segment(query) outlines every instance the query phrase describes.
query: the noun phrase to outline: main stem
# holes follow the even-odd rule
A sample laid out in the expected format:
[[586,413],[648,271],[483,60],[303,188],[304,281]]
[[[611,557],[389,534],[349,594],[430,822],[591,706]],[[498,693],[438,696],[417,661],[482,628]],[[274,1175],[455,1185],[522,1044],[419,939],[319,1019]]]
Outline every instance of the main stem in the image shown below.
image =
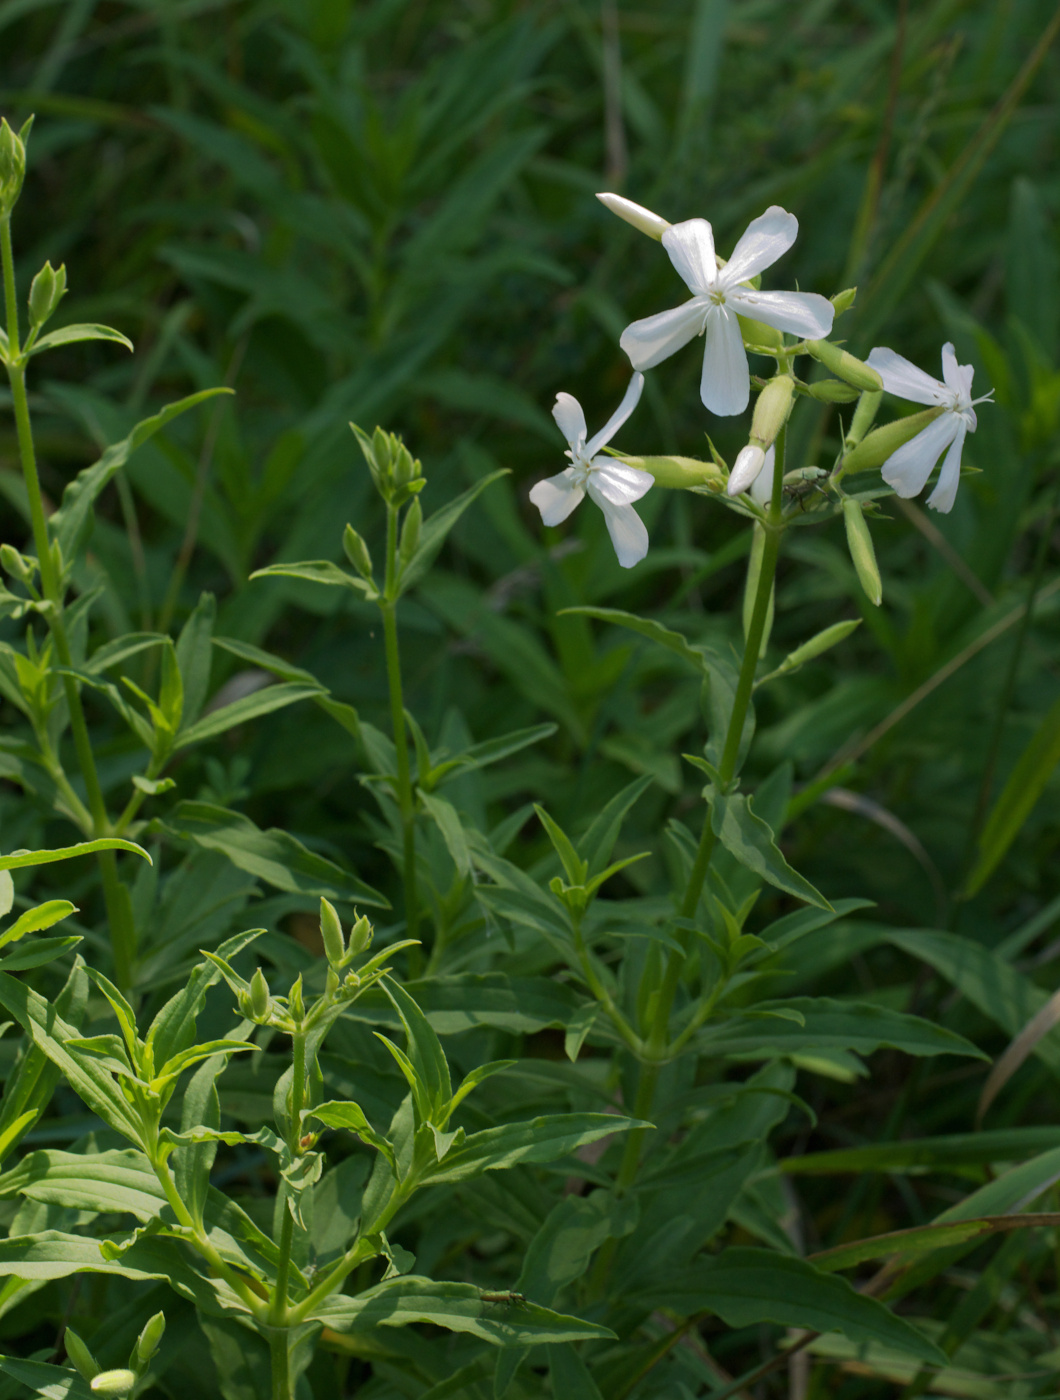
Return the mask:
[[[387,549],[384,597],[379,604],[383,617],[386,661],[392,723],[397,765],[398,802],[403,833],[403,886],[407,936],[415,939],[419,919],[416,874],[415,807],[411,783],[407,728],[404,710],[396,611],[397,537],[398,509],[387,504]],[[422,961],[420,948],[414,946],[408,949],[409,975],[414,978],[420,974]]]
[[[293,1400],[290,1373],[290,1333],[289,1278],[294,1235],[294,1218],[285,1200],[276,1279],[269,1312],[269,1336],[272,1384],[272,1400]],[[301,1154],[301,1116],[304,1105],[306,1077],[306,1031],[301,1027],[293,1036],[293,1061],[291,1095],[291,1110],[287,1141],[293,1159]]]
[[[20,456],[44,598],[51,606],[46,616],[60,666],[68,670],[74,665],[63,618],[62,586],[51,551],[35,453],[21,350],[10,224],[10,217],[0,220],[0,257],[2,261],[8,340],[8,371]],[[125,991],[130,987],[136,937],[127,893],[120,880],[113,850],[98,853],[105,903],[111,931],[116,983]],[[78,687],[72,676],[64,675],[62,680],[78,762],[86,790],[93,837],[104,837],[110,833],[109,822]]]

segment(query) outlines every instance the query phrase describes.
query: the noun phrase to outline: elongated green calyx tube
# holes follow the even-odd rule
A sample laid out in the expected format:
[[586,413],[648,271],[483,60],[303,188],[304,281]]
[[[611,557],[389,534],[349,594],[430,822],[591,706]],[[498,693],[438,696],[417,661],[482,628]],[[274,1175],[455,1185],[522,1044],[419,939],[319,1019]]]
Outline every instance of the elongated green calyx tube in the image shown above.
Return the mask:
[[26,160],[25,144],[32,124],[31,117],[17,135],[5,119],[0,119],[0,218],[6,218],[11,212],[18,200],[25,176]]
[[327,899],[321,897],[320,906],[320,927],[326,956],[329,964],[335,967],[341,966],[346,955],[346,948],[341,923],[335,909]]
[[848,547],[859,581],[869,600],[878,607],[882,601],[882,582],[870,533],[862,511],[861,502],[847,496],[842,503]]
[[872,426],[882,400],[882,391],[866,391],[861,396],[851,422],[845,441],[846,451],[852,451],[864,438]]
[[123,1397],[128,1395],[136,1385],[138,1378],[133,1371],[126,1369],[116,1369],[101,1372],[90,1381],[90,1389],[95,1394],[112,1397]]
[[49,260],[38,273],[32,283],[28,303],[31,324],[35,327],[42,327],[55,311],[66,290],[66,270],[64,265],[60,265],[59,269],[53,269]]
[[725,474],[715,463],[679,456],[661,456],[639,457],[621,455],[618,459],[630,466],[653,475],[657,486],[674,489],[694,487],[705,487],[709,490],[719,492],[724,489]]
[[737,319],[745,345],[775,350],[783,348],[784,343],[783,334],[778,330],[761,322],[754,321],[738,314]]
[[271,999],[267,983],[262,971],[259,966],[255,971],[250,986],[250,1005],[251,1017],[255,1022],[262,1023],[267,1019],[271,1008]]
[[810,396],[819,401],[835,403],[846,403],[851,402],[858,398],[861,392],[852,385],[837,379],[826,379],[812,383],[807,386]]
[[146,1367],[157,1348],[165,1331],[166,1323],[164,1312],[158,1312],[150,1318],[144,1327],[137,1341],[134,1351],[134,1357],[131,1363],[141,1368]]
[[860,443],[844,457],[842,464],[843,474],[881,467],[897,449],[913,438],[945,410],[940,406],[898,419],[868,433]]
[[831,372],[859,390],[879,391],[883,388],[882,380],[878,372],[828,340],[809,340],[805,342],[808,353]]
[[596,196],[603,205],[626,222],[657,241],[661,240],[663,234],[671,225],[665,220],[643,207],[617,194],[604,192]]
[[373,580],[372,561],[366,542],[351,525],[347,523],[343,536],[343,547],[349,561],[363,578],[369,581]]
[[762,390],[755,405],[749,439],[751,444],[765,450],[773,444],[789,416],[794,390],[794,381],[790,375],[780,374],[769,381]]
[[86,1344],[72,1328],[66,1327],[64,1334],[64,1344],[67,1357],[85,1381],[90,1381],[99,1374],[101,1369],[95,1360]]

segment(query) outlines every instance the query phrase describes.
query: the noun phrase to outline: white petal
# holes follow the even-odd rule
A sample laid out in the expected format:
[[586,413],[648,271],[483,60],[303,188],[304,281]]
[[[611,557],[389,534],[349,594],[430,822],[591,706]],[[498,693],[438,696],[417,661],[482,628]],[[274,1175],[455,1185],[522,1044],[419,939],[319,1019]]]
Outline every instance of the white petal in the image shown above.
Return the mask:
[[701,399],[707,409],[721,417],[742,413],[749,401],[749,367],[735,310],[725,305],[712,307],[706,326],[704,360],[701,384]]
[[707,307],[701,298],[694,298],[681,306],[633,323],[625,329],[620,339],[620,347],[626,352],[635,370],[644,370],[653,367],[674,353],[702,331]]
[[798,222],[794,215],[775,205],[769,207],[765,213],[752,221],[740,239],[723,271],[724,282],[728,286],[748,280],[776,262],[795,242],[798,232]]
[[804,338],[819,339],[828,335],[833,327],[834,309],[828,299],[818,294],[776,291],[757,291],[740,287],[728,292],[728,300],[736,305],[740,315]]
[[708,292],[717,282],[718,272],[711,224],[703,219],[697,218],[670,226],[663,235],[661,240],[676,270],[694,294],[701,295]]
[[956,357],[953,343],[947,341],[942,350],[942,357],[943,379],[947,387],[956,394],[960,394],[963,387],[962,379]]
[[956,414],[944,413],[902,446],[882,465],[882,479],[895,490],[900,497],[907,498],[918,495],[923,488],[941,452],[954,440],[960,424]]
[[620,405],[605,425],[585,446],[584,455],[586,459],[591,459],[607,444],[633,412],[640,398],[644,384],[643,375],[637,372],[633,376]]
[[947,401],[949,396],[944,385],[889,348],[875,347],[865,362],[879,373],[888,392],[912,402],[933,406]]
[[540,511],[545,526],[556,526],[568,517],[584,497],[584,488],[573,484],[573,468],[569,468],[557,475],[537,482],[528,495],[530,500]]
[[603,499],[617,506],[630,504],[642,498],[655,483],[654,477],[649,473],[622,463],[614,458],[595,466],[589,478],[588,486],[589,494],[599,505]]
[[616,505],[602,497],[598,498],[594,490],[595,482],[590,478],[589,490],[592,497],[600,506],[604,514],[606,525],[620,564],[623,568],[630,568],[644,558],[648,550],[649,542],[646,527],[631,505]]
[[726,492],[731,498],[745,491],[754,484],[765,466],[765,454],[762,448],[753,444],[748,444],[742,448],[737,457],[726,485]]
[[584,443],[587,432],[586,422],[582,408],[574,397],[561,391],[557,396],[551,413],[572,450]]
[[664,219],[632,201],[613,193],[598,193],[596,198],[612,212],[639,230],[658,240],[671,225]]
[[937,483],[927,502],[928,506],[942,513],[949,513],[953,506],[959,482],[961,458],[966,432],[965,426],[962,422],[944,460]]
[[764,507],[768,506],[771,500],[775,467],[775,448],[771,446],[766,453],[763,467],[750,487],[750,495],[759,505]]

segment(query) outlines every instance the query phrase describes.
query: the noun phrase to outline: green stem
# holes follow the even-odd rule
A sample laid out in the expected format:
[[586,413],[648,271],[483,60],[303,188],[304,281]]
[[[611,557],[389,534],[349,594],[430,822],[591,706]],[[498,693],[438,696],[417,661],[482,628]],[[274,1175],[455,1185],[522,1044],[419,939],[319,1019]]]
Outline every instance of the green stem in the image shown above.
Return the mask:
[[[290,1314],[289,1283],[294,1234],[294,1217],[285,1199],[279,1247],[276,1281],[272,1291],[268,1320],[272,1383],[272,1400],[293,1400],[290,1373]],[[293,1160],[301,1155],[301,1131],[306,1082],[306,1028],[304,1024],[293,1035],[293,1058],[290,1119],[288,1124],[287,1143]]]
[[[0,221],[0,257],[2,261],[8,338],[8,369],[20,456],[44,598],[51,605],[46,615],[60,666],[71,669],[73,662],[63,616],[62,583],[51,551],[35,453],[21,348],[9,217]],[[125,991],[130,985],[136,938],[128,896],[119,878],[113,851],[98,853],[107,916],[111,931],[116,983]],[[71,675],[62,676],[75,750],[85,786],[94,837],[103,837],[111,831],[77,683]]]
[[[403,886],[407,936],[415,939],[419,918],[416,875],[415,804],[412,788],[407,729],[404,708],[396,611],[396,578],[398,509],[387,505],[387,552],[384,597],[379,604],[383,618],[387,674],[397,767],[397,794],[403,834]],[[415,947],[408,949],[410,976],[414,978],[420,974],[422,961],[420,949]]]
[[642,1041],[629,1024],[603,984],[592,965],[584,940],[581,925],[581,918],[571,914],[571,921],[575,947],[584,978],[594,997],[606,1013],[627,1047],[637,1056],[642,1056],[644,1048]]

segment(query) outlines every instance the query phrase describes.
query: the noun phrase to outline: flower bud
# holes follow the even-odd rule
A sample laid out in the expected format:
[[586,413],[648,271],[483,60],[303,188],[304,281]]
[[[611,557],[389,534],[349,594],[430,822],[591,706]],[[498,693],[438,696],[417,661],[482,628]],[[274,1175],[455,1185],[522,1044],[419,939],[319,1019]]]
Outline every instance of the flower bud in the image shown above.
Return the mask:
[[17,135],[5,119],[0,119],[0,218],[7,217],[17,202],[25,178],[26,158],[25,145],[32,123],[31,117]]
[[387,433],[378,425],[371,439],[356,425],[351,423],[351,428],[357,438],[372,475],[374,483],[381,496],[392,507],[400,506],[425,486],[420,460],[414,458],[397,435]]
[[760,474],[765,462],[765,453],[761,447],[753,444],[748,444],[739,453],[726,486],[726,492],[731,498],[747,490]]
[[835,319],[852,307],[856,298],[857,287],[842,290],[830,299],[834,309]]
[[422,510],[418,497],[414,497],[404,519],[400,540],[399,553],[400,560],[404,564],[408,564],[415,554],[419,544],[423,517]]
[[302,985],[302,976],[300,973],[291,987],[288,999],[288,1008],[292,1018],[296,1023],[300,1023],[304,1018],[305,1012]]
[[164,1313],[160,1311],[151,1317],[145,1325],[140,1334],[134,1350],[134,1360],[132,1364],[138,1365],[141,1369],[146,1367],[157,1348],[165,1331],[166,1323]]
[[341,923],[336,911],[327,899],[321,897],[320,906],[320,926],[326,957],[331,966],[340,966],[346,954],[346,950]]
[[852,451],[863,439],[871,427],[882,399],[882,391],[866,391],[861,396],[851,422],[844,444],[847,451]]
[[810,396],[819,401],[833,403],[846,403],[851,402],[858,398],[861,392],[851,384],[835,379],[825,379],[808,384],[808,389]]
[[366,580],[371,581],[373,577],[371,556],[365,541],[351,525],[347,523],[343,536],[343,547],[349,561]]
[[64,1332],[64,1344],[67,1356],[70,1361],[85,1381],[90,1381],[99,1374],[101,1369],[85,1343],[72,1328],[67,1327]]
[[657,486],[672,489],[703,487],[716,491],[721,491],[725,479],[724,474],[715,463],[679,456],[657,456],[643,457],[622,455],[619,459],[626,465],[648,473],[653,477]]
[[859,390],[877,391],[883,388],[882,380],[878,372],[828,340],[807,340],[805,344],[807,352],[816,360],[832,372]]
[[750,443],[764,449],[772,445],[789,417],[795,381],[788,375],[778,375],[766,384],[759,395],[753,414]]
[[881,467],[897,449],[913,438],[945,410],[940,405],[896,420],[872,431],[850,452],[843,458],[842,469],[844,474]]
[[53,269],[49,260],[33,279],[28,301],[31,326],[42,327],[55,311],[66,290],[66,266],[61,264],[58,270]]
[[366,916],[360,916],[351,930],[348,942],[348,951],[350,955],[357,955],[366,951],[370,946],[373,935],[373,930]]
[[265,1023],[268,1018],[271,1008],[271,998],[266,980],[261,968],[257,967],[250,984],[250,1019],[259,1024]]
[[847,496],[843,501],[843,511],[848,547],[859,581],[868,598],[874,605],[879,606],[882,600],[882,582],[869,529],[863,514],[861,502]]
[[671,225],[665,220],[643,207],[619,195],[612,193],[597,193],[596,198],[613,213],[642,232],[658,241]]
[[116,1369],[101,1372],[90,1381],[90,1388],[94,1394],[116,1397],[126,1397],[136,1385],[138,1379],[135,1373],[128,1369]]
[[34,559],[24,556],[11,545],[5,543],[0,548],[0,564],[10,577],[28,585],[32,585],[38,571],[38,562]]

